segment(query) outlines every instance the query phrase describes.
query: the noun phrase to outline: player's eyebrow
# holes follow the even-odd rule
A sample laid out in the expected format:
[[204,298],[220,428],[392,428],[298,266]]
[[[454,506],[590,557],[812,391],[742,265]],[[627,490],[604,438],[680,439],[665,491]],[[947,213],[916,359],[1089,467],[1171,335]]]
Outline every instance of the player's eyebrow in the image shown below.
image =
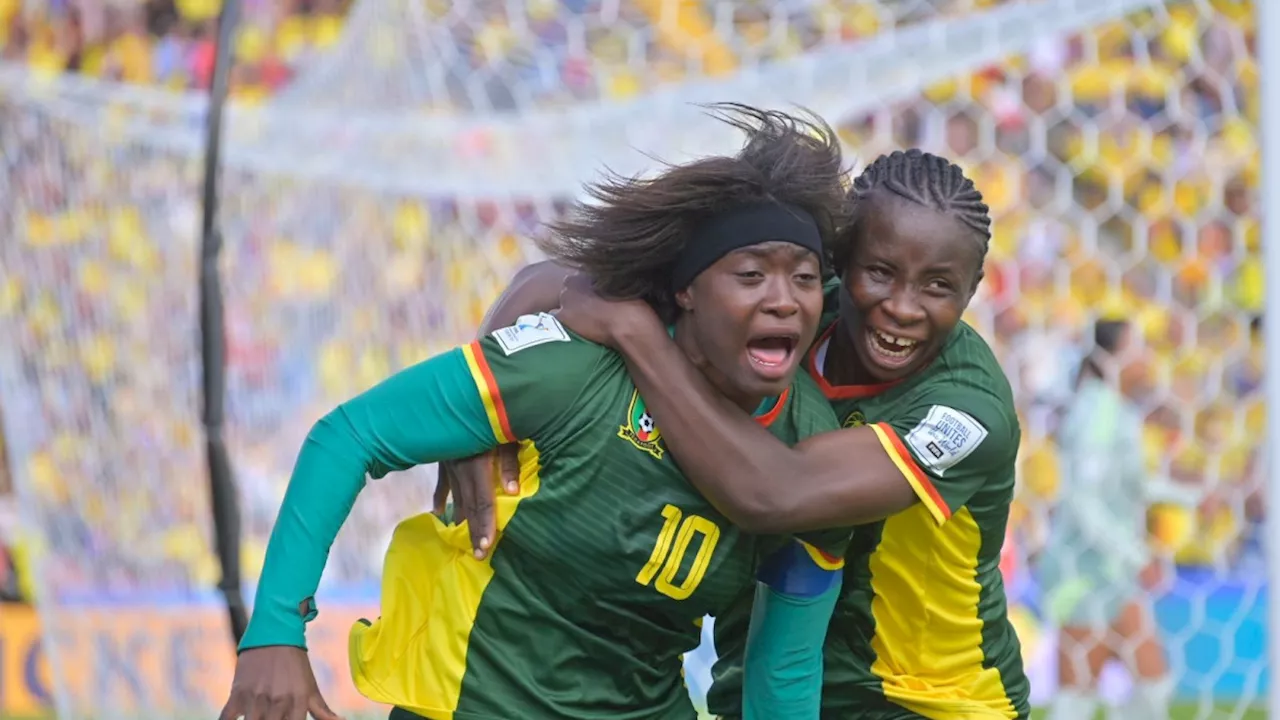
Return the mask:
[[783,252],[797,259],[810,255],[811,251],[799,245],[786,241],[768,241],[763,243],[742,248],[735,251],[763,259],[767,259]]

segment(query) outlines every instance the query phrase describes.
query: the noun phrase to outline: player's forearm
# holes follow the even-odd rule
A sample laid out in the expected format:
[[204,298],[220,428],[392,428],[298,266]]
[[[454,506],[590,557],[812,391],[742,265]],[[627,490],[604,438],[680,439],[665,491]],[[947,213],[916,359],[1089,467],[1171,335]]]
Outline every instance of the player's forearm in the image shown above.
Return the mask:
[[822,695],[823,651],[828,625],[839,595],[842,574],[838,571],[825,572],[812,568],[803,568],[804,578],[763,577],[758,587],[746,652],[743,703],[743,720],[811,720],[819,716]]
[[510,284],[486,314],[478,333],[482,337],[498,329],[514,325],[521,315],[532,314],[549,311],[558,307],[560,294],[565,278],[574,271],[549,261],[541,261],[526,266],[516,273]]
[[656,322],[653,327],[618,336],[618,344],[627,361],[629,372],[661,430],[663,443],[673,452],[686,476],[726,517],[747,531],[766,532],[760,523],[768,523],[778,500],[778,479],[783,478],[795,455],[792,450],[717,392]]
[[728,519],[747,531],[761,533],[792,533],[843,527],[882,519],[913,505],[918,499],[870,427],[850,428],[815,436],[789,448],[720,394],[660,327],[634,327],[618,334],[616,340],[631,375],[662,431],[662,439],[677,459],[686,476]]
[[368,459],[340,408],[319,421],[308,435],[298,459],[269,542],[249,626],[240,645],[240,650],[272,645],[305,646],[305,623],[329,553],[330,548],[365,483]]
[[473,455],[496,445],[479,397],[460,352],[456,350],[407,369],[335,409],[312,427],[299,454],[267,551],[251,621],[240,649],[273,645],[305,647],[304,626],[308,618],[299,606],[314,596],[332,545],[369,475],[376,478],[417,465]]

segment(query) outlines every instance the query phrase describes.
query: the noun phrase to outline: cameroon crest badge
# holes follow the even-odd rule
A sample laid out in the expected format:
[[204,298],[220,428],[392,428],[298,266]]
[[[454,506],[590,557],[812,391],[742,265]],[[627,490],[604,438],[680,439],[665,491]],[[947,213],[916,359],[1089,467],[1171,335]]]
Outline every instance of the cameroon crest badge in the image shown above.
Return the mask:
[[843,428],[852,428],[861,427],[866,424],[866,419],[864,415],[861,411],[855,410],[846,418],[843,424]]
[[618,437],[628,440],[633,446],[649,454],[656,459],[662,459],[665,451],[660,442],[661,434],[637,390],[633,390],[633,394],[629,405],[626,424],[619,427]]

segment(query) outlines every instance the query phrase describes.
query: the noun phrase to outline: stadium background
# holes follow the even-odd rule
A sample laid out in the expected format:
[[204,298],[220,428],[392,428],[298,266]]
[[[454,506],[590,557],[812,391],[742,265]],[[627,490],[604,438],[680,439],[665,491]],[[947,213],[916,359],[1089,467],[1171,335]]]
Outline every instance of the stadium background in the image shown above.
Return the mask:
[[[1046,13],[1046,26],[1018,53],[962,63],[906,94],[831,118],[859,161],[897,147],[918,146],[958,159],[993,206],[995,230],[985,283],[968,319],[992,342],[1018,392],[1025,440],[1005,571],[1039,700],[1052,695],[1052,647],[1028,565],[1044,535],[1058,480],[1051,431],[1091,318],[1119,314],[1139,324],[1147,350],[1123,375],[1148,410],[1145,451],[1154,470],[1202,492],[1198,508],[1156,505],[1149,515],[1153,543],[1174,563],[1154,590],[1185,717],[1241,717],[1265,693],[1264,569],[1257,535],[1265,510],[1260,500],[1262,266],[1258,249],[1259,105],[1254,7],[1239,0],[1128,3],[1150,7],[1081,28],[1054,27],[1076,3],[969,0],[776,0],[770,3],[701,0],[441,1],[248,0],[235,46],[232,97],[239,110],[223,184],[230,441],[244,512],[246,574],[254,577],[294,454],[310,423],[335,403],[396,369],[467,337],[512,271],[533,257],[526,238],[573,195],[527,182],[487,188],[464,170],[499,157],[498,175],[531,177],[617,154],[604,130],[571,125],[600,108],[650,109],[642,150],[671,149],[688,132],[662,93],[688,87],[691,100],[727,100],[744,86],[775,103],[802,101],[750,74],[835,50],[879,45],[889,56],[919,53],[909,32],[931,27],[933,43],[969,20],[1026,7]],[[216,0],[0,0],[0,438],[0,590],[11,603],[0,606],[0,716],[39,717],[57,704],[64,717],[174,717],[219,704],[231,675],[223,612],[210,591],[217,581],[199,426],[195,279],[199,206],[198,93],[209,85]],[[362,709],[345,674],[345,626],[376,602],[374,578],[391,529],[408,508],[427,508],[433,475],[425,470],[375,483],[360,501],[330,560],[312,646],[334,707]],[[381,112],[454,131],[450,147],[421,158],[388,140],[363,164],[340,152],[353,138],[377,138]],[[490,118],[563,118],[554,135],[576,158],[509,147]],[[272,127],[312,111],[330,120],[298,123],[294,143]],[[1108,694],[1123,696],[1125,677],[1109,675]]]

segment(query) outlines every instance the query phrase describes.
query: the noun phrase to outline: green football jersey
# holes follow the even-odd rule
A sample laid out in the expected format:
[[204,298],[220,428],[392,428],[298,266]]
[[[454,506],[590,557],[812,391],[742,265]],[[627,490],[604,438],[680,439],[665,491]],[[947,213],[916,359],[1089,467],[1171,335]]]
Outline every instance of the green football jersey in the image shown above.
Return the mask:
[[[682,679],[682,654],[699,645],[701,617],[722,612],[755,585],[756,556],[779,541],[740,532],[685,480],[617,353],[570,334],[549,315],[533,316],[462,349],[497,442],[521,441],[521,496],[498,499],[499,538],[487,562],[472,561],[465,529],[447,526],[430,514],[408,521],[398,529],[384,569],[383,618],[352,632],[352,665],[357,684],[366,695],[428,717],[461,720],[582,718],[654,720],[697,717]],[[838,427],[831,408],[813,381],[802,376],[781,396],[762,405],[756,419],[787,444]],[[399,606],[419,620],[408,622],[389,619],[388,587],[412,597]],[[806,539],[828,552],[842,556],[848,531]]]
[[[917,375],[892,386],[832,386],[823,377],[827,347],[836,323],[828,316],[828,326],[808,354],[807,369],[835,409],[843,427],[870,426],[921,502],[884,520],[856,528],[846,556],[843,588],[826,640],[822,718],[836,720],[898,717],[902,707],[932,720],[1029,716],[1029,685],[1022,666],[1020,643],[1009,621],[999,562],[1014,489],[1014,463],[1021,436],[1010,386],[987,343],[968,325],[959,325],[937,359]],[[714,635],[718,658],[707,703],[711,713],[727,718],[738,717],[741,707],[742,657],[752,597],[745,596],[716,621]]]
[[960,324],[936,360],[916,376],[889,387],[832,386],[822,377],[832,324],[810,352],[808,368],[836,410],[843,427],[870,426],[921,502],[885,520],[856,528],[848,556],[842,595],[834,615],[827,642],[823,717],[854,718],[865,699],[887,700],[934,720],[986,717],[1024,718],[1029,714],[1029,685],[1023,670],[1020,644],[1008,617],[1000,561],[1014,489],[1015,458],[1021,438],[1010,385],[986,342],[969,325]]

